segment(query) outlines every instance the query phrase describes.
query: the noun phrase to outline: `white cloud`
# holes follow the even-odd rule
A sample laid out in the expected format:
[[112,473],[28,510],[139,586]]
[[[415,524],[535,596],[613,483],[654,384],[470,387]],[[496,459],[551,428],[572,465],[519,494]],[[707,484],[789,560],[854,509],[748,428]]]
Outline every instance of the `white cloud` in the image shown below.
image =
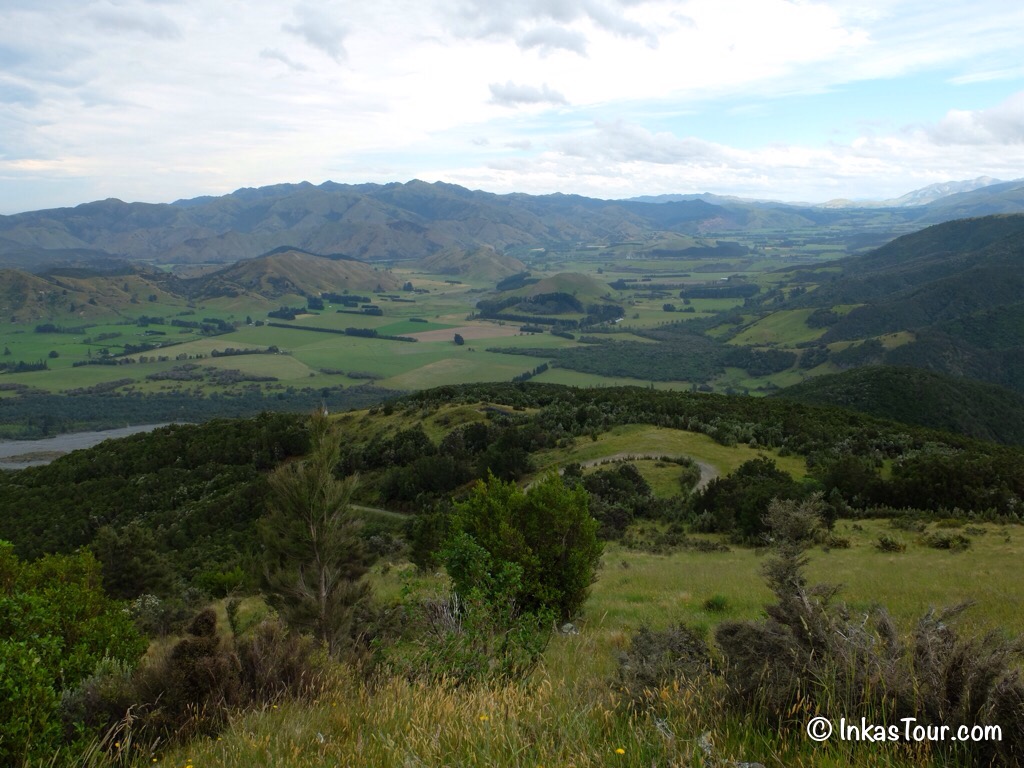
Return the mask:
[[492,97],[492,102],[499,105],[512,107],[522,105],[552,104],[557,105],[563,105],[568,103],[564,95],[549,88],[548,84],[543,84],[540,88],[514,83],[508,80],[505,84],[491,83],[489,87]]
[[985,145],[994,146],[1024,143],[1024,90],[1014,95],[1000,104],[990,109],[970,111],[966,110],[950,110],[940,122],[928,131],[929,136],[939,145]]
[[153,38],[163,40],[176,39],[182,37],[182,32],[176,23],[162,13],[141,10],[120,8],[102,8],[89,13],[89,18],[99,29],[117,34],[128,33],[140,33]]
[[543,54],[549,54],[559,50],[564,50],[586,56],[587,40],[582,33],[563,27],[551,25],[547,25],[531,29],[518,37],[516,43],[522,50],[537,49]]
[[259,52],[260,57],[264,59],[277,61],[283,64],[292,70],[300,72],[309,70],[309,67],[301,63],[295,61],[285,53],[275,48],[265,48]]

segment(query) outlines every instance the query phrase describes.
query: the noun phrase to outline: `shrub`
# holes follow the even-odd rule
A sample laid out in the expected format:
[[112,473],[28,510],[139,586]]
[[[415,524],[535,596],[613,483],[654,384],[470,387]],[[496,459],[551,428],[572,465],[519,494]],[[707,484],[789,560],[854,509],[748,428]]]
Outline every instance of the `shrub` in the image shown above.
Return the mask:
[[721,613],[726,611],[728,607],[728,601],[726,597],[722,595],[715,595],[703,601],[702,608],[709,613]]
[[971,544],[971,540],[962,534],[955,534],[935,532],[922,537],[922,543],[926,546],[937,549],[947,550],[955,552],[963,551],[969,548]]
[[875,545],[875,547],[884,552],[897,553],[903,553],[906,549],[906,544],[901,540],[887,534],[882,534]]
[[712,667],[710,652],[703,634],[682,624],[675,624],[666,629],[655,631],[643,625],[632,637],[628,649],[620,654],[617,681],[617,687],[628,705],[634,707],[648,707],[655,704],[661,699],[660,691],[673,683],[694,679],[711,671]]
[[251,703],[264,703],[286,698],[300,698],[312,696],[321,690],[326,680],[328,665],[322,646],[309,636],[289,632],[280,621],[268,619],[261,622],[236,643],[240,680],[245,699]]
[[393,669],[406,677],[460,685],[514,681],[524,678],[538,663],[550,639],[554,617],[549,611],[539,615],[518,612],[510,597],[517,587],[515,568],[503,575],[506,584],[504,596],[485,599],[478,590],[465,601],[455,592],[439,596],[410,598],[404,606],[405,629],[403,641],[391,648],[387,655]]

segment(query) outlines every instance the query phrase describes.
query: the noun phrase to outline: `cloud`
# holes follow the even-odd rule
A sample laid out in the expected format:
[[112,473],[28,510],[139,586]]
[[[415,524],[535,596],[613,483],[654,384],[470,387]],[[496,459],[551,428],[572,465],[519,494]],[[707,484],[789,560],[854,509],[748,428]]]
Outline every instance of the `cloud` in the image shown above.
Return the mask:
[[350,31],[343,25],[338,23],[321,9],[308,5],[300,5],[295,8],[294,12],[298,19],[297,23],[281,25],[283,30],[296,35],[305,40],[310,46],[321,51],[338,63],[344,63],[348,57],[343,42]]
[[181,30],[175,22],[162,14],[153,12],[143,12],[127,9],[106,8],[93,11],[89,13],[89,18],[99,29],[121,34],[126,33],[140,33],[159,40],[167,40],[178,39],[182,37]]
[[534,146],[530,140],[518,140],[516,141],[508,141],[504,143],[504,146],[511,149],[522,150],[530,150]]
[[272,48],[265,48],[259,52],[260,58],[277,61],[283,64],[293,71],[308,71],[309,68],[305,65],[295,61],[282,51]]
[[519,36],[516,41],[517,45],[524,50],[538,48],[542,55],[546,55],[558,50],[564,50],[576,53],[582,56],[586,56],[587,40],[583,34],[563,27],[549,25],[535,28]]
[[489,86],[492,96],[492,103],[504,106],[512,107],[520,105],[546,104],[554,104],[565,105],[569,103],[564,95],[549,88],[545,83],[539,88],[527,85],[516,84],[511,81],[502,84],[493,82]]
[[1024,143],[1024,90],[1010,97],[1000,104],[987,110],[950,110],[938,124],[926,131],[932,141],[941,146],[964,145],[1004,145]]
[[692,137],[681,138],[669,132],[654,133],[639,125],[616,121],[595,121],[595,131],[585,137],[574,137],[559,144],[560,151],[567,156],[589,158],[612,163],[629,163],[640,162],[659,165],[692,164],[704,165],[722,162],[725,153],[721,146]]
[[[523,49],[540,48],[542,53],[555,47],[580,53],[585,50],[586,39],[580,31],[567,28],[573,24],[588,23],[618,36],[643,40],[652,47],[657,45],[657,37],[654,31],[625,15],[624,9],[648,4],[648,0],[465,0],[454,14],[454,31],[460,36],[484,39],[492,37],[512,39]],[[560,28],[562,33],[560,37],[553,32]]]

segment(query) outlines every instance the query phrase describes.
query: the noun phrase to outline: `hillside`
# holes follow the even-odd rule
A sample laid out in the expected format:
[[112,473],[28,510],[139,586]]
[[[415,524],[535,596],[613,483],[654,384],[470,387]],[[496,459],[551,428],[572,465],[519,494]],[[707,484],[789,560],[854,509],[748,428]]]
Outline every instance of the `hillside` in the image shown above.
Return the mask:
[[12,323],[28,323],[40,320],[58,319],[67,321],[100,319],[117,315],[134,305],[157,303],[168,305],[183,303],[184,299],[175,293],[163,276],[144,270],[132,268],[126,274],[112,275],[92,275],[75,272],[64,274],[58,271],[43,275],[37,275],[18,270],[0,270],[0,317]]
[[192,278],[180,278],[171,274],[137,266],[129,266],[124,273],[115,275],[96,274],[82,269],[57,269],[38,275],[16,270],[0,270],[0,311],[11,323],[44,320],[102,319],[149,306],[169,307],[186,304],[195,299],[247,296],[272,302],[286,295],[317,296],[322,292],[362,292],[399,290],[403,282],[385,270],[356,260],[325,257],[292,249],[284,249],[256,258],[244,260],[218,271]]
[[369,292],[376,290],[391,291],[399,289],[403,283],[387,271],[356,260],[330,258],[292,249],[284,249],[259,257],[240,261],[231,266],[195,280],[195,287],[190,290],[204,297],[235,295],[242,292],[273,299],[288,295],[317,296],[322,292],[340,292],[344,290]]
[[900,238],[867,255],[838,260],[827,271],[815,268],[791,271],[795,284],[814,285],[814,289],[791,298],[787,307],[815,307],[818,326],[827,328],[818,341],[821,345],[910,332],[912,340],[895,348],[879,352],[875,359],[890,364],[925,368],[957,376],[968,376],[1024,392],[1024,215],[1006,215],[946,222]]
[[526,265],[517,258],[497,252],[493,247],[485,245],[468,250],[454,249],[436,253],[418,262],[417,267],[427,273],[462,277],[472,280],[495,282],[509,276],[526,271]]
[[811,405],[844,407],[877,417],[1003,443],[1024,445],[1024,395],[1000,387],[920,369],[880,366],[868,366],[836,374],[822,376],[788,387],[774,394],[775,397]]

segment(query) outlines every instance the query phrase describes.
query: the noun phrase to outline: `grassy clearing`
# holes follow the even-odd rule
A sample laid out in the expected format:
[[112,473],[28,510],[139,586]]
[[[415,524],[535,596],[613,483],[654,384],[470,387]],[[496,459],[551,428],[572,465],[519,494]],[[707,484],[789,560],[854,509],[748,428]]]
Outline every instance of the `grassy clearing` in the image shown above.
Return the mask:
[[816,340],[826,332],[827,328],[812,328],[806,325],[806,319],[814,312],[813,308],[775,312],[759,320],[731,340],[730,344],[756,346],[770,344],[786,347],[792,347],[799,343]]
[[723,446],[706,435],[678,430],[642,425],[626,425],[617,427],[598,436],[597,440],[580,439],[570,449],[556,449],[537,453],[538,465],[544,468],[608,457],[621,453],[638,454],[655,454],[673,456],[688,456],[709,463],[723,474],[728,474],[746,461],[762,456],[770,456],[781,469],[800,479],[806,474],[806,465],[803,457],[793,456],[780,457],[775,451],[767,449],[754,449],[744,445],[729,447]]

